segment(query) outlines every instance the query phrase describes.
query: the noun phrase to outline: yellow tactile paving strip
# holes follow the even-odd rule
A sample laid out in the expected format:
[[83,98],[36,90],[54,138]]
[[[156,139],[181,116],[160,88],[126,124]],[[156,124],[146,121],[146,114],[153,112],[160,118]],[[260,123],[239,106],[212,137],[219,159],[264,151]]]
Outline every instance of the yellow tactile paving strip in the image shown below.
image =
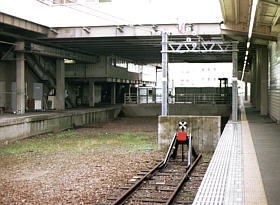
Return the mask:
[[241,110],[242,138],[243,144],[244,166],[244,188],[245,192],[244,195],[245,205],[267,205],[267,199],[265,193],[261,175],[254,146],[252,139],[251,133],[247,119],[243,101],[241,99]]

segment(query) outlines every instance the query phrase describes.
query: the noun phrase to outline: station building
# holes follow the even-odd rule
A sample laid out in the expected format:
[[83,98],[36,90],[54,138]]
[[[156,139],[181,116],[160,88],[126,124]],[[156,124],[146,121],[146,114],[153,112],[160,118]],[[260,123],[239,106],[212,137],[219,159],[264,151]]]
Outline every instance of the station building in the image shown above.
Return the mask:
[[[225,156],[221,151],[213,162],[213,169],[222,163],[230,170],[223,172],[230,174],[221,176],[217,173],[217,179],[222,176],[227,183],[219,193],[214,192],[209,195],[205,195],[212,186],[220,186],[205,182],[195,203],[202,204],[215,195],[217,200],[223,200],[235,204],[273,204],[280,197],[268,188],[275,186],[275,190],[279,190],[279,184],[271,182],[271,175],[264,171],[263,165],[269,169],[280,170],[275,164],[258,164],[256,155],[264,150],[262,146],[254,148],[252,142],[249,147],[243,146],[253,138],[248,127],[249,122],[246,117],[243,101],[238,95],[238,80],[244,82],[244,100],[251,103],[257,114],[257,120],[267,117],[278,125],[280,121],[280,100],[279,33],[280,29],[279,10],[279,2],[272,0],[246,0],[194,1],[190,4],[180,0],[172,1],[148,0],[123,1],[119,0],[29,0],[23,1],[9,0],[1,1],[0,16],[0,107],[1,113],[13,115],[2,115],[0,121],[1,141],[10,140],[50,131],[54,129],[61,129],[116,117],[123,108],[123,103],[130,102],[133,93],[141,97],[137,87],[156,86],[157,74],[161,75],[160,103],[155,96],[152,105],[139,105],[140,99],[132,100],[137,105],[129,105],[127,113],[134,115],[146,113],[165,117],[171,114],[198,115],[226,115],[230,119],[224,128],[221,139],[231,138],[236,140],[220,140],[219,142],[232,142],[229,146],[237,149],[227,149],[228,160],[221,161],[217,157]],[[191,92],[200,93],[199,98],[185,98],[189,91],[181,93],[176,104],[169,92],[168,63],[219,63],[223,62],[232,63],[232,74],[228,86],[230,90],[230,100],[218,101],[226,96],[222,91],[222,84],[210,97],[205,95],[205,91],[197,90]],[[279,157],[279,149],[268,147],[270,154]],[[28,113],[37,110],[54,110],[58,113]],[[267,143],[274,142],[279,135],[274,133],[277,127],[270,134],[275,137]],[[145,98],[153,97],[153,91],[146,90]],[[248,173],[252,161],[255,175]],[[23,132],[13,135],[14,130],[23,130]],[[220,151],[224,145],[214,144]],[[150,69],[153,77],[143,71]],[[65,108],[79,108],[67,112]],[[217,78],[223,77],[217,71]],[[252,187],[257,188],[257,193],[253,191]],[[126,102],[126,92],[129,98]],[[265,152],[264,156],[270,156]],[[254,193],[257,197],[253,198]]]

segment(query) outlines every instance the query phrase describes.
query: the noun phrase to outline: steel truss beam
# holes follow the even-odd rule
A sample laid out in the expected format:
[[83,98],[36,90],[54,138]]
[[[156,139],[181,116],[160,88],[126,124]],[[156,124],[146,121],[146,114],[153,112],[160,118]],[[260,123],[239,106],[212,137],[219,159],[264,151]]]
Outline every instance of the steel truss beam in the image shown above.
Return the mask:
[[162,91],[161,114],[163,116],[168,116],[168,54],[171,53],[184,54],[197,53],[195,54],[202,53],[209,53],[207,54],[216,53],[232,53],[233,69],[233,75],[232,96],[233,100],[232,101],[232,118],[233,122],[237,122],[238,110],[238,91],[237,84],[238,62],[238,47],[237,49],[238,41],[205,41],[197,35],[198,39],[195,41],[191,41],[191,38],[187,38],[186,41],[168,41],[168,36],[167,32],[162,32],[162,43],[161,41],[162,48]]
[[239,51],[235,49],[234,50],[233,45],[238,43],[237,42],[209,41],[189,41],[191,42],[186,41],[180,42],[170,41],[168,42],[167,43],[168,47],[167,51],[163,51],[161,52],[174,53],[182,54],[187,53],[221,53]]

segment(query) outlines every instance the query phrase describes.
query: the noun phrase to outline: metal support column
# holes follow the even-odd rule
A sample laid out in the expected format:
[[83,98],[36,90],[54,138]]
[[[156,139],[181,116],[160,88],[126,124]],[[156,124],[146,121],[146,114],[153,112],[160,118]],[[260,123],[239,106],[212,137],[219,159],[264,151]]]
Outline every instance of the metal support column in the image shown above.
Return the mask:
[[255,88],[256,92],[255,99],[256,105],[255,103],[256,107],[256,110],[259,111],[260,111],[260,106],[261,96],[260,91],[261,93],[261,64],[260,60],[261,62],[260,54],[260,50],[257,46],[256,51],[256,59],[255,57],[256,61],[255,67],[256,75]]
[[56,103],[55,103],[57,111],[58,110],[65,110],[65,69],[64,60],[62,59],[57,59],[56,62]]
[[237,45],[235,42],[233,45],[233,50],[236,50],[232,52],[233,71],[232,86],[232,120],[233,122],[237,122],[238,116],[238,90],[237,86],[238,72],[238,58]]
[[[16,110],[17,108],[16,113],[19,114],[24,114],[25,112],[25,70],[24,53],[20,52],[17,52],[16,55]],[[24,42],[18,42],[15,50],[21,50],[22,47],[24,50]]]
[[168,114],[168,52],[167,54],[168,46],[168,36],[167,32],[163,32],[162,35],[162,73],[162,92],[161,115],[163,116],[167,116]]
[[261,68],[259,69],[260,75],[260,111],[261,115],[268,115],[268,51],[267,47],[263,46],[263,47],[257,49],[257,54],[258,52],[257,58],[259,58],[259,62],[258,66]]
[[254,55],[253,57],[252,55],[251,71],[251,89],[250,96],[251,94],[250,98],[251,104],[254,106],[256,106],[256,55]]
[[94,82],[92,78],[90,78],[89,81],[89,105],[90,107],[94,107],[95,102],[95,98],[94,87],[95,86]]
[[248,84],[247,86],[248,83],[246,79],[245,81],[245,101],[249,100],[248,99]]
[[111,104],[116,104],[116,83],[112,83],[111,92]]

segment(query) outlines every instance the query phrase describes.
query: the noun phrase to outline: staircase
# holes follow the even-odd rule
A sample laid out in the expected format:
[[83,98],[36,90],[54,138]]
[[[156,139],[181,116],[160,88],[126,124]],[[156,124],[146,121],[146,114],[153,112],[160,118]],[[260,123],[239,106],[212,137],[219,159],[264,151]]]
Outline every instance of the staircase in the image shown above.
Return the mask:
[[[35,74],[49,89],[56,88],[55,73],[56,71],[55,66],[52,62],[45,59],[44,57],[36,55],[29,54],[25,56],[27,64]],[[76,106],[76,102],[72,102],[70,98],[65,98],[66,108],[72,108]],[[74,92],[70,85],[65,81],[65,90],[67,90],[69,96],[75,95],[74,94]]]

